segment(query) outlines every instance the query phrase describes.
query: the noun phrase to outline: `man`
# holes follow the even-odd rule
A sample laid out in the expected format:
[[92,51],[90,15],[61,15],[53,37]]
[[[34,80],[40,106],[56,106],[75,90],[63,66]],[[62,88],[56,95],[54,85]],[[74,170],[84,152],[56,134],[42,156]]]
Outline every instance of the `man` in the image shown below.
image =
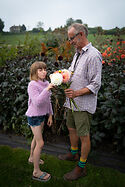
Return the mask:
[[[78,161],[77,166],[70,172],[64,175],[64,180],[75,180],[81,177],[86,175],[86,164],[88,155],[90,151],[90,145],[91,147],[90,138],[90,120],[93,113],[94,115],[96,108],[98,91],[101,85],[101,76],[102,62],[102,58],[100,52],[94,47],[89,42],[87,38],[88,32],[87,28],[83,24],[73,23],[68,29],[68,37],[71,44],[76,48],[76,52],[73,59],[72,63],[69,69],[72,73],[71,78],[71,84],[70,88],[65,90],[67,98],[65,105],[68,109],[67,114],[67,125],[69,132],[71,147],[71,151],[64,155],[59,155],[59,159],[64,160]],[[73,98],[79,108],[74,108],[73,113],[70,106],[69,98]],[[79,159],[78,146],[79,137],[81,142],[81,155]]]

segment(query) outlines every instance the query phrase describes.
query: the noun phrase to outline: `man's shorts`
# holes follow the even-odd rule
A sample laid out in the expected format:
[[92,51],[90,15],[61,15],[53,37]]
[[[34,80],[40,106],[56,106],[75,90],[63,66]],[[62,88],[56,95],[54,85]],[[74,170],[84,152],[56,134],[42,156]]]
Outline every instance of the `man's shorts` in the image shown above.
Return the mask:
[[28,125],[33,127],[41,125],[41,123],[45,121],[45,115],[41,116],[39,116],[27,117],[28,121]]
[[67,111],[67,120],[66,124],[68,128],[72,128],[76,129],[77,133],[77,134],[80,138],[80,136],[85,136],[89,134],[90,134],[90,125],[92,117],[92,114],[88,113],[90,112],[84,111],[75,111],[71,112],[73,111],[69,109]]

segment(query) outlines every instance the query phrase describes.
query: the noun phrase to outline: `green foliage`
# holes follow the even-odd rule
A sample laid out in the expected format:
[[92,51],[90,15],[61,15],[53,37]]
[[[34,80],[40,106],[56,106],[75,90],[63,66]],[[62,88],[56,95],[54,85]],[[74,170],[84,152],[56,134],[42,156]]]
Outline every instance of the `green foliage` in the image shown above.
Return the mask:
[[102,34],[107,35],[112,35],[116,36],[125,35],[125,27],[121,28],[121,29],[117,27],[112,29],[106,30],[105,30],[100,26],[96,27],[91,27],[93,28],[89,27],[88,28],[89,34],[97,34],[97,35],[101,34],[102,36]]
[[21,27],[21,32],[25,32],[26,30],[26,26],[23,24]]
[[[25,124],[24,123],[24,114],[26,109],[27,103],[27,94],[26,94],[28,78],[29,66],[26,61],[25,59],[24,59],[19,62],[14,61],[12,62],[10,61],[6,66],[6,67],[0,69],[0,74],[1,82],[0,86],[2,91],[2,95],[0,97],[2,98],[1,102],[0,113],[2,114],[1,117],[1,123],[3,124],[4,128],[4,130],[11,129],[16,129],[16,132],[21,133],[21,125]],[[25,74],[25,78],[24,76]]]
[[117,171],[110,168],[97,167],[90,164],[87,164],[87,168],[88,174],[86,177],[83,177],[78,180],[70,182],[71,181],[66,181],[63,179],[63,175],[68,172],[72,170],[76,165],[76,163],[72,162],[59,160],[59,159],[53,156],[44,154],[41,155],[41,160],[42,158],[45,162],[43,166],[42,164],[42,171],[45,171],[51,174],[52,177],[51,180],[45,183],[32,180],[31,178],[33,170],[33,166],[28,164],[29,151],[21,149],[13,149],[7,146],[0,146],[0,161],[1,159],[0,166],[1,170],[0,175],[0,186],[19,187],[25,186],[26,187],[30,186],[35,187],[43,186],[50,187],[65,187],[63,186],[70,187],[91,187],[89,186],[96,187],[120,187],[124,186],[125,182],[125,174]]
[[0,66],[3,66],[6,61],[17,60],[21,59],[25,57],[27,58],[31,58],[31,56],[33,57],[34,55],[39,54],[40,48],[40,43],[37,37],[36,38],[32,38],[30,34],[28,33],[26,33],[25,38],[23,44],[22,43],[21,45],[19,40],[18,46],[9,45],[5,45],[7,44],[1,46],[0,49],[1,47],[0,54]]
[[4,21],[3,23],[2,19],[0,19],[0,32],[2,32],[4,27]]
[[74,23],[74,19],[73,18],[69,18],[68,20],[67,18],[66,25],[67,27]]
[[117,60],[117,62],[113,62],[112,65],[104,64],[103,66],[102,81],[102,85],[98,98],[98,107],[97,112],[94,116],[94,121],[92,131],[95,131],[96,134],[99,130],[102,134],[102,136],[104,136],[116,147],[117,151],[121,150],[123,146],[125,149],[125,136],[124,138],[125,130],[125,126],[124,128],[125,120],[125,107],[123,103],[125,103],[125,96],[124,98],[125,88],[124,73],[123,71],[125,68],[124,60]]
[[66,21],[66,27],[68,27],[72,24],[74,23],[78,23],[82,24],[83,23],[81,19],[77,19],[75,20],[72,18],[68,18]]

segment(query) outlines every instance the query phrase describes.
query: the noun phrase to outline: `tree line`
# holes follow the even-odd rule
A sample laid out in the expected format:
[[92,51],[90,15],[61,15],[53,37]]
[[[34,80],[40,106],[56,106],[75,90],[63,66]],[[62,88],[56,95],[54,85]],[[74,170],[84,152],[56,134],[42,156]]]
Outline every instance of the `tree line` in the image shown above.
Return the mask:
[[[88,26],[85,22],[84,25],[88,28],[89,34],[107,35],[115,35],[119,36],[120,35],[124,35],[125,33],[125,27],[121,28],[121,29],[117,27],[113,28],[114,29],[104,30],[101,26],[93,27],[94,28],[88,27]],[[83,21],[81,19],[77,19],[75,20],[72,18],[68,18],[66,21],[66,23],[63,28],[62,26],[59,28],[55,28],[58,29],[67,29],[67,27],[76,22],[76,23],[80,23],[83,24]],[[39,21],[37,24],[37,26],[30,31],[32,32],[45,32],[43,26],[44,25],[43,22]],[[0,32],[4,32],[3,31],[5,25],[4,22],[0,17]],[[26,26],[23,24],[21,27],[21,32],[25,32],[26,30]],[[50,32],[52,31],[50,27],[48,30]]]

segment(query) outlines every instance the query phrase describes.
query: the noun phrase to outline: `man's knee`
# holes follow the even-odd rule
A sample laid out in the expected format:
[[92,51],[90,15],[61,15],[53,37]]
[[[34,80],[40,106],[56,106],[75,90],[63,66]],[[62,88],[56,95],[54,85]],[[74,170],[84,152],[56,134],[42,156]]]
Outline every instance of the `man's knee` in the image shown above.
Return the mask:
[[72,134],[77,134],[77,132],[75,128],[68,128],[69,133]]
[[83,136],[80,136],[80,140],[84,142],[89,141],[90,141],[90,136],[91,135],[87,134]]

